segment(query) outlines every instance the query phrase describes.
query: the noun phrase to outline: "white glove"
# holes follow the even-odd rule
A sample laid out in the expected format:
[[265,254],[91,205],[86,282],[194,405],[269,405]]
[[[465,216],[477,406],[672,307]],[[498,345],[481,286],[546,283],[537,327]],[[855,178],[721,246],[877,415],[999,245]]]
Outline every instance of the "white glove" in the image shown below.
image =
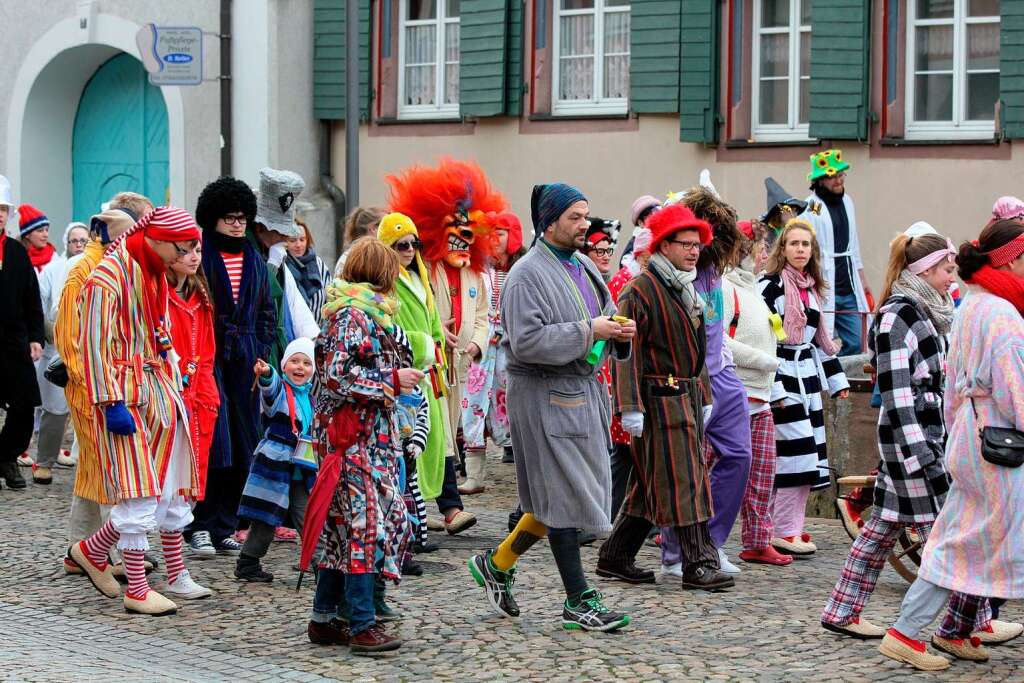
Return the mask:
[[639,437],[643,435],[644,421],[644,417],[643,413],[636,411],[629,411],[621,414],[621,421],[623,429],[628,433],[634,437]]
[[703,406],[702,410],[703,414],[703,424],[706,426],[710,421],[713,410],[713,404],[708,404]]
[[414,460],[418,459],[423,452],[422,448],[418,446],[410,446],[408,449],[408,453]]
[[282,241],[275,244],[269,248],[268,259],[268,265],[279,267],[283,262],[287,254],[286,242]]

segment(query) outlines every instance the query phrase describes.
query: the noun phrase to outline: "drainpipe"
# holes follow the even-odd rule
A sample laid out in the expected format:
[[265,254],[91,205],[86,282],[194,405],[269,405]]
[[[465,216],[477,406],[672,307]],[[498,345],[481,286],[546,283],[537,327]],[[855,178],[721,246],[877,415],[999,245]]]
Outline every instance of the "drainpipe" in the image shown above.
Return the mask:
[[232,119],[233,115],[232,106],[232,87],[231,76],[232,72],[231,51],[232,6],[232,0],[220,0],[220,55],[221,63],[220,86],[221,167],[221,175],[230,176],[232,172]]
[[335,253],[340,256],[345,246],[342,227],[347,213],[346,195],[335,183],[332,173],[331,132],[331,122],[327,120],[320,120],[320,129],[319,176],[321,185],[330,200],[334,214],[333,224]]
[[346,174],[345,178],[346,188],[345,195],[351,206],[359,206],[359,137],[360,115],[359,66],[360,53],[359,48],[359,14],[361,2],[351,0],[346,3],[346,106],[345,129],[346,134],[345,159]]

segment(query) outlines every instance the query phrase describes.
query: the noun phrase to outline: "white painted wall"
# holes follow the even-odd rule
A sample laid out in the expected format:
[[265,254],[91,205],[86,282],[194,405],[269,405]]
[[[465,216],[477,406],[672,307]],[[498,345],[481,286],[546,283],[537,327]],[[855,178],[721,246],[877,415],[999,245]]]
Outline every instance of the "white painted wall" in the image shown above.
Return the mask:
[[232,21],[232,84],[233,134],[232,175],[258,189],[258,172],[261,167],[270,165],[270,78],[269,15],[268,0],[235,0]]

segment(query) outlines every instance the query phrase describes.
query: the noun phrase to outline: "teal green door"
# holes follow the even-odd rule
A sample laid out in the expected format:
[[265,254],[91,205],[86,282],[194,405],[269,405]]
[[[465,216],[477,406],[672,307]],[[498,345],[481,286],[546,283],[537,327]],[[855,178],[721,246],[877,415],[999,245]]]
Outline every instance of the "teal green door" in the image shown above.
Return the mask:
[[168,121],[166,107],[160,90],[148,83],[146,73],[140,61],[128,54],[121,54],[104,63],[88,82],[81,96],[75,120],[72,148],[73,214],[75,220],[87,222],[92,215],[100,212],[100,206],[118,192],[131,191],[146,195],[158,206],[166,203],[169,181]]

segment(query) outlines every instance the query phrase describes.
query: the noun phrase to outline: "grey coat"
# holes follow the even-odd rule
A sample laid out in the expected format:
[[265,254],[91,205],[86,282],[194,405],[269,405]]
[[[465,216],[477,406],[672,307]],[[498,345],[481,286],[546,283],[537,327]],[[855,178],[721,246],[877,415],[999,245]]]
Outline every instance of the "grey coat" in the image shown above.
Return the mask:
[[[538,243],[510,270],[501,299],[501,316],[506,333],[502,341],[508,360],[507,408],[514,451],[521,508],[551,528],[576,528],[603,533],[610,529],[610,406],[607,388],[597,382],[597,374],[610,350],[616,359],[629,358],[630,344],[607,344],[601,361],[593,366],[585,360],[594,342],[589,313],[583,313],[571,289],[564,267],[543,243]],[[587,257],[577,254],[593,283],[604,315],[614,315],[616,308],[599,272]]]

